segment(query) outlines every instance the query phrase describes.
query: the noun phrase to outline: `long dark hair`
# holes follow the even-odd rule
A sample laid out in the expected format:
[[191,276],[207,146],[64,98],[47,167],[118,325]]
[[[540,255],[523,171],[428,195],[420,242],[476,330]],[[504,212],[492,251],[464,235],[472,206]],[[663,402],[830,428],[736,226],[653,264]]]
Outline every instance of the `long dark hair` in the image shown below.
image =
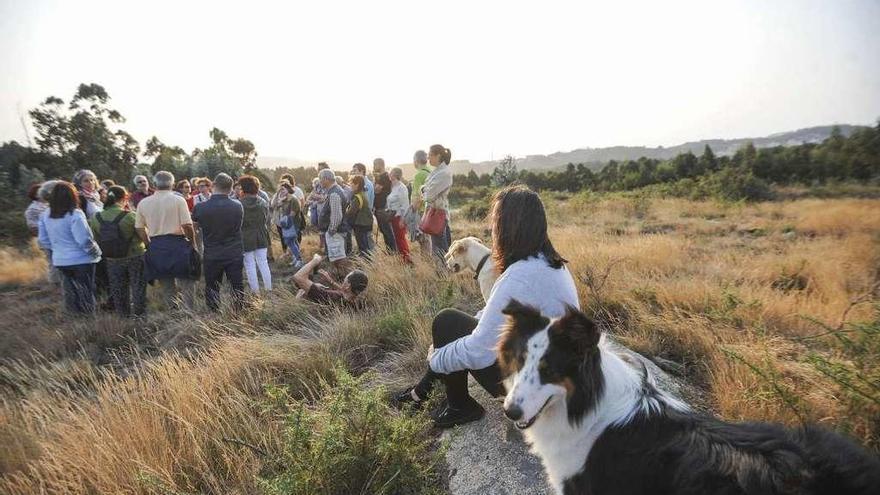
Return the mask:
[[446,163],[447,165],[451,162],[452,154],[450,149],[443,146],[444,145],[437,144],[430,146],[429,153],[432,154],[439,155],[441,163]]
[[73,184],[65,181],[58,181],[49,195],[49,198],[50,218],[62,218],[68,214],[79,208],[78,194]]
[[545,209],[538,194],[524,186],[519,185],[505,188],[497,192],[494,197],[492,210],[493,218],[493,258],[498,269],[502,273],[515,262],[543,254],[551,267],[558,269],[568,262],[555,250],[549,238]]
[[349,180],[352,187],[353,192],[356,193],[363,192],[365,185],[363,176],[357,175],[353,175]]

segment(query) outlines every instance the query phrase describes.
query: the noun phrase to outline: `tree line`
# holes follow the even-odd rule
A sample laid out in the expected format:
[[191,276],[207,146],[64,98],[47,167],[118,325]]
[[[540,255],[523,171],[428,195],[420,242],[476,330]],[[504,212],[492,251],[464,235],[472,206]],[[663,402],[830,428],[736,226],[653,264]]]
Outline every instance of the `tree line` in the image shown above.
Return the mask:
[[543,171],[529,170],[517,170],[514,157],[504,157],[491,174],[478,175],[472,170],[467,175],[455,175],[455,184],[467,188],[496,187],[518,182],[537,190],[577,192],[582,190],[601,191],[626,191],[652,186],[674,194],[713,196],[729,199],[764,199],[770,195],[770,185],[819,185],[834,181],[868,182],[880,180],[880,120],[876,126],[858,129],[849,136],[843,136],[838,127],[834,128],[830,136],[820,144],[813,143],[757,149],[750,143],[742,147],[733,156],[716,156],[708,144],[699,157],[688,151],[666,161],[642,157],[638,160],[610,161],[597,171],[584,164],[569,163],[564,169]]

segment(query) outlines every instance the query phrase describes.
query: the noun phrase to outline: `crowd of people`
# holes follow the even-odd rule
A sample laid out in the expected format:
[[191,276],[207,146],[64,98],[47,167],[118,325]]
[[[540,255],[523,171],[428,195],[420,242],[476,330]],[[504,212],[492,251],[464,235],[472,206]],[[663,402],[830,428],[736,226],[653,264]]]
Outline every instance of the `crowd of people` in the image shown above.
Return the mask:
[[[100,310],[115,311],[124,316],[143,316],[147,310],[147,286],[157,286],[164,306],[194,308],[196,281],[203,278],[205,303],[213,311],[221,306],[221,284],[226,278],[233,308],[240,308],[246,301],[245,279],[252,295],[272,291],[273,236],[277,238],[296,272],[292,280],[302,298],[321,303],[353,304],[363,298],[368,279],[364,271],[351,269],[354,256],[369,260],[382,239],[384,249],[412,265],[411,243],[436,256],[439,267],[451,241],[447,198],[452,182],[450,149],[437,145],[414,154],[415,178],[408,184],[399,166],[387,170],[383,158],[373,160],[371,174],[363,163],[354,163],[346,181],[322,161],[307,193],[289,173],[281,176],[271,197],[255,175],[243,175],[234,179],[227,174],[178,180],[168,171],[157,171],[151,179],[144,175],[133,176],[131,190],[110,180],[101,180],[89,169],[78,170],[69,181],[53,180],[31,186],[25,220],[50,261],[50,279],[62,286],[67,311],[90,314]],[[318,234],[320,252],[306,262],[301,247],[303,234]],[[326,258],[340,278],[316,268]],[[442,217],[442,222],[423,222],[430,212],[430,218]]]
[[[448,193],[452,186],[451,151],[440,144],[414,154],[416,175],[408,185],[398,167],[386,171],[384,160],[375,159],[370,175],[362,162],[354,165],[346,182],[322,162],[307,194],[290,175],[282,176],[272,197],[263,191],[259,178],[247,174],[235,180],[227,174],[176,182],[171,172],[157,171],[151,183],[145,176],[135,176],[133,193],[84,169],[76,173],[72,182],[56,180],[33,186],[29,192],[33,201],[25,214],[28,224],[49,256],[53,273],[63,286],[65,307],[73,313],[95,313],[97,297],[106,293],[106,304],[125,316],[145,314],[147,285],[156,280],[167,303],[192,307],[196,280],[203,276],[206,304],[212,311],[220,307],[220,286],[225,277],[231,290],[234,309],[245,304],[245,276],[251,293],[272,289],[272,237],[277,234],[296,271],[291,280],[298,289],[297,296],[320,304],[360,306],[370,279],[365,271],[350,268],[352,256],[365,257],[368,271],[380,236],[386,250],[408,264],[414,263],[410,243],[417,244],[442,267],[450,242]],[[580,304],[572,275],[549,239],[545,209],[538,195],[524,186],[511,186],[496,193],[491,206],[492,238],[491,258],[498,276],[483,309],[475,317],[455,309],[444,309],[434,317],[425,373],[417,383],[394,394],[393,403],[402,408],[422,408],[438,380],[445,385],[446,398],[432,414],[436,426],[448,427],[480,419],[485,409],[468,394],[467,377],[469,373],[494,397],[506,394],[495,352],[509,303],[514,300],[536,308],[547,317],[558,317]],[[318,234],[320,249],[306,263],[301,245],[304,234]],[[333,270],[320,269],[326,258]]]

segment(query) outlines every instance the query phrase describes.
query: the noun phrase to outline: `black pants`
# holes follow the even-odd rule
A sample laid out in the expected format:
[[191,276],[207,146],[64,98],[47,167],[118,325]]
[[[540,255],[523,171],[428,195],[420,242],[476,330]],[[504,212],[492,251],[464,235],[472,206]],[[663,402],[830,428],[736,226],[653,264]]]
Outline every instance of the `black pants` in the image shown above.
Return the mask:
[[213,310],[219,309],[220,303],[220,287],[224,274],[231,285],[233,298],[233,307],[237,310],[242,308],[244,295],[243,274],[243,257],[235,257],[237,258],[222,260],[213,260],[205,259],[203,263],[203,269],[205,280],[205,293],[207,305]]
[[110,291],[116,312],[123,316],[128,316],[132,313],[139,316],[144,314],[146,309],[146,282],[143,275],[144,267],[143,255],[117,259],[110,258],[106,260]]
[[383,237],[387,250],[392,253],[397,251],[395,239],[395,235],[390,221],[385,221],[379,220],[377,215],[377,222],[378,228]]
[[[477,370],[462,370],[447,374],[437,373],[429,369],[415,388],[417,394],[423,398],[427,397],[433,387],[434,381],[438,379],[445,383],[448,402],[452,407],[460,407],[465,405],[470,399],[468,391],[467,376],[469,372],[482,387],[494,397],[500,397],[506,394],[503,384],[500,371],[497,362],[485,368]],[[460,338],[470,334],[477,326],[478,320],[468,314],[455,309],[444,309],[435,316],[432,325],[432,336],[434,348],[438,349]]]

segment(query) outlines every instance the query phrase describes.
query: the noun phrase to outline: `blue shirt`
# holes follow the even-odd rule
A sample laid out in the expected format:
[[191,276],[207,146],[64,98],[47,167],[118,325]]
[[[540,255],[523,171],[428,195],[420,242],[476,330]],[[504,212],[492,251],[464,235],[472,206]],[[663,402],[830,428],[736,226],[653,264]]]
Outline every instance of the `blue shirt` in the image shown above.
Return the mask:
[[214,193],[209,200],[195,205],[192,214],[192,220],[198,224],[202,233],[204,249],[204,260],[228,260],[243,257],[242,229],[243,217],[243,207],[239,201],[230,199],[228,195]]
[[368,209],[372,210],[375,198],[374,184],[368,177],[364,176],[364,187],[368,202]]
[[92,231],[82,210],[76,209],[61,218],[50,218],[48,209],[41,214],[38,226],[38,241],[41,247],[51,251],[53,265],[59,267],[96,263],[100,261],[102,253],[94,239]]

